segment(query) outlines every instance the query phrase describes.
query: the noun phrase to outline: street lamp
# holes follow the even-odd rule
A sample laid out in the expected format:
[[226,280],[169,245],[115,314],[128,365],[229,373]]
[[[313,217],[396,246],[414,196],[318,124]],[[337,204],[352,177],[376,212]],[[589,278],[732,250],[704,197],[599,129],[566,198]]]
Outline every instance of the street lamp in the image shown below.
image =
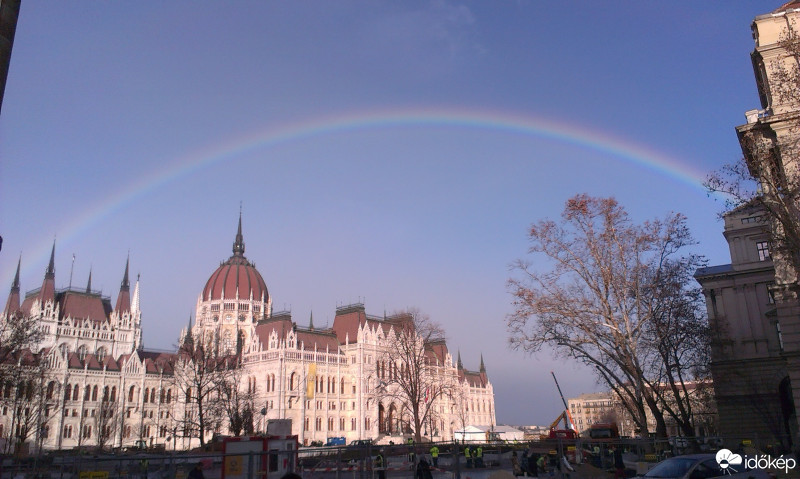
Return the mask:
[[262,415],[261,423],[262,421],[262,430],[265,435],[267,434],[267,421],[268,407],[268,403],[269,402],[265,401],[265,406],[260,410],[260,414]]

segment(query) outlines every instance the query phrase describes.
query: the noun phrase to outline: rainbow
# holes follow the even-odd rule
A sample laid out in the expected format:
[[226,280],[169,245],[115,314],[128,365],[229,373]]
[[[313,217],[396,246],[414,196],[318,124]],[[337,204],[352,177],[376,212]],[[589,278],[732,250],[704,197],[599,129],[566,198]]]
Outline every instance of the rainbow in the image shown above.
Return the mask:
[[[232,160],[246,153],[287,143],[338,133],[391,128],[450,127],[481,130],[491,130],[546,139],[604,153],[671,178],[704,192],[702,184],[705,174],[669,156],[624,139],[548,119],[514,113],[446,108],[414,108],[403,110],[347,113],[291,123],[278,127],[269,127],[185,154],[168,164],[165,169],[148,174],[74,218],[63,227],[58,236],[60,242],[76,237],[113,212],[133,202],[136,198],[209,166]],[[25,261],[28,265],[38,264],[48,256],[52,242],[44,239],[33,247],[32,260]]]

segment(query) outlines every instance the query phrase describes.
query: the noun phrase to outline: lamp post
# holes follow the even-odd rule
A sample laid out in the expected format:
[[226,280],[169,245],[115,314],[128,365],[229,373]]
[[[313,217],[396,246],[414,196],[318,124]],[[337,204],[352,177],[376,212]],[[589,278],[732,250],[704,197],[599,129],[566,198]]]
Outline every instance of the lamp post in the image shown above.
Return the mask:
[[265,399],[265,406],[260,410],[260,414],[262,415],[261,423],[262,421],[262,428],[261,428],[265,436],[266,434],[267,436],[267,428],[268,424],[267,421],[268,407],[268,403]]

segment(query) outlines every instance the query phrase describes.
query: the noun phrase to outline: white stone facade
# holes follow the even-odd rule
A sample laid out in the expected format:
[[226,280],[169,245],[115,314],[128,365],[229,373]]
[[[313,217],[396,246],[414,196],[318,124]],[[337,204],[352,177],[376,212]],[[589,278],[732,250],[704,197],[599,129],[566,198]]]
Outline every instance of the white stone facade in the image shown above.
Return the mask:
[[[31,449],[63,449],[98,446],[125,447],[140,444],[182,449],[198,446],[200,440],[183,436],[180,419],[197,412],[177,386],[173,369],[179,354],[144,350],[141,345],[142,323],[137,280],[132,297],[128,292],[127,265],[116,307],[89,286],[85,289],[56,290],[52,260],[41,289],[30,292],[20,304],[18,275],[0,319],[0,324],[17,314],[34,315],[45,337],[30,355],[46,363],[45,375],[32,382],[33,390],[42,392],[39,398],[20,408],[26,398],[0,388],[0,437],[7,442],[23,416],[35,416],[36,426],[25,440]],[[391,334],[391,319],[367,315],[362,304],[338,308],[332,329],[297,326],[288,312],[273,313],[265,283],[252,264],[245,259],[240,220],[234,253],[210,278],[196,305],[196,323],[181,336],[214,337],[224,352],[240,356],[242,368],[240,388],[255,392],[255,430],[263,430],[267,419],[292,419],[292,432],[305,444],[334,437],[397,442],[409,430],[404,405],[380,387],[387,367],[383,362],[387,334]],[[454,431],[469,424],[495,425],[494,393],[481,359],[480,371],[469,371],[453,360],[443,340],[425,348],[432,366],[427,370],[443,383],[453,384],[453,393],[433,400],[430,408],[435,412],[420,433],[435,440],[452,440]],[[229,434],[227,424],[219,422],[208,428],[206,442],[216,433]]]

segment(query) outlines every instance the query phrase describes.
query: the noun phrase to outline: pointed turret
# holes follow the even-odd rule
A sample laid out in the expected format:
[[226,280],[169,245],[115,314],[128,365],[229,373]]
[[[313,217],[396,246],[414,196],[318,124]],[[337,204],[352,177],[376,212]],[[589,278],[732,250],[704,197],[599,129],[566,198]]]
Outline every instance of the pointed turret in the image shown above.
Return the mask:
[[20,310],[20,284],[19,280],[21,261],[21,254],[20,256],[16,272],[10,291],[10,293],[3,313],[7,316]]
[[55,274],[54,260],[55,242],[54,240],[48,267],[46,271],[43,283],[39,293],[39,300],[43,302],[48,301],[55,301],[55,286],[54,282]]
[[91,267],[90,269],[86,291],[87,294],[91,293],[91,284],[92,274]]
[[460,350],[458,351],[457,360],[457,368],[459,369],[463,369],[463,366],[460,354]]
[[116,304],[115,309],[120,315],[124,313],[130,313],[131,307],[129,279],[129,256],[126,261],[126,265],[125,270]]
[[190,312],[189,317],[189,324],[187,329],[185,335],[182,340],[182,348],[184,352],[189,353],[193,352],[194,346],[194,340],[192,330],[192,316]]
[[313,311],[311,311],[309,325],[309,330],[313,331],[314,330],[313,319]]
[[234,256],[243,256],[245,251],[245,245],[243,241],[242,228],[242,215],[240,209],[240,214],[238,224],[238,228],[234,244],[233,245],[233,252]]
[[139,313],[140,303],[140,290],[139,284],[140,276],[141,275],[137,274],[137,278],[132,297],[131,302],[131,311],[133,316]]
[[479,372],[484,373],[486,373],[486,371],[483,357],[481,352],[480,359],[480,365]]

